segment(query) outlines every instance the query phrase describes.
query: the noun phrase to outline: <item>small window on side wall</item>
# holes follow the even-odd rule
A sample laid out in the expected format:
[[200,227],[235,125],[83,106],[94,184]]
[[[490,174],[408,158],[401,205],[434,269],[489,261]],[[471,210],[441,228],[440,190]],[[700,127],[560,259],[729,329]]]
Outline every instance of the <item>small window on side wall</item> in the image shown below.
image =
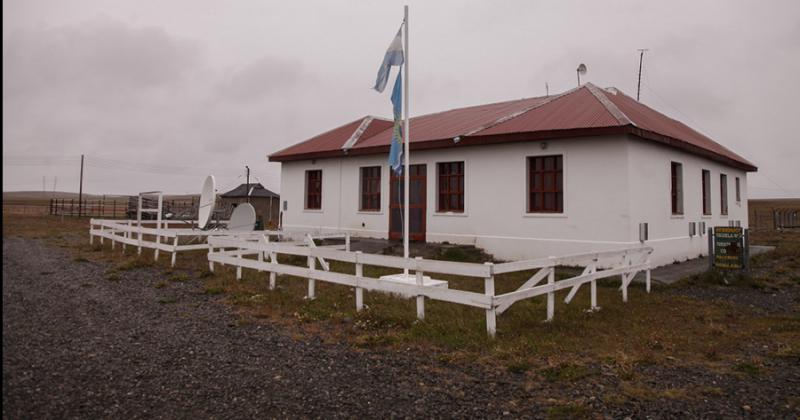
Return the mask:
[[673,215],[681,215],[684,213],[683,206],[683,196],[682,163],[671,162],[671,210]]
[[738,203],[742,202],[741,201],[740,178],[736,176],[735,181],[735,194],[736,202]]
[[563,213],[563,155],[553,155],[551,156],[534,156],[528,158],[528,188],[527,207],[529,213]]
[[727,179],[727,175],[723,174],[720,174],[720,206],[721,204],[720,212],[723,216],[728,214],[728,200]]
[[703,215],[711,215],[711,182],[710,171],[706,170],[702,170],[702,205]]
[[317,210],[321,209],[321,199],[322,193],[321,189],[322,183],[322,170],[308,170],[306,173],[306,194],[305,207],[306,209]]

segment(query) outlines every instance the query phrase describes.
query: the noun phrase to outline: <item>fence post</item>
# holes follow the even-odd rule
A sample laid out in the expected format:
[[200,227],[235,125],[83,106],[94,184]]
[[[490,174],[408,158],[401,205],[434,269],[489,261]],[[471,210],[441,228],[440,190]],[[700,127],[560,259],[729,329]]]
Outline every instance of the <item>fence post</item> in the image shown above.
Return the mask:
[[[236,271],[236,280],[241,280],[242,278],[242,266],[239,264],[237,264]],[[238,253],[237,257],[240,261],[243,257],[244,248],[238,248]]]
[[[269,289],[273,291],[276,287],[276,279],[277,275],[274,269],[270,272]],[[277,258],[277,253],[273,251],[270,251],[270,260],[271,264],[275,265],[278,263]]]
[[[214,263],[210,258],[208,262],[209,266],[209,271],[213,273],[214,271]],[[214,249],[210,242],[212,241],[208,241],[209,245],[208,246],[208,253],[210,254],[214,252]],[[210,239],[212,238],[208,238],[206,239]]]
[[93,245],[94,241],[94,232],[93,234],[94,228],[94,220],[92,219],[90,219],[90,241],[90,245]]
[[176,257],[178,249],[178,235],[175,235],[173,243],[173,248],[171,258],[171,267],[174,267],[176,262]]
[[493,272],[493,262],[486,262],[485,264],[489,271],[489,276],[484,279],[485,283],[485,295],[491,298],[490,308],[486,310],[486,324],[487,332],[490,338],[494,338],[496,335],[496,309],[494,305],[495,288],[495,284]]
[[[632,273],[628,272],[622,275],[622,294],[623,302],[628,302],[628,289],[627,287],[628,283],[628,279]],[[630,266],[632,263],[632,259],[628,251],[625,251],[625,255],[623,263],[623,266]]]
[[[131,237],[131,225],[132,227],[131,220],[127,221],[127,229],[124,235],[126,239],[130,239]],[[123,242],[122,249],[122,253],[125,254],[127,245],[127,241]]]
[[[315,279],[308,277],[308,291],[306,299],[311,300],[315,299]],[[307,259],[308,265],[309,270],[312,271],[316,269],[316,260],[310,253]]]
[[743,258],[744,256],[743,267],[745,272],[749,272],[750,264],[749,257],[750,259],[749,241],[749,229],[744,229],[743,236]]
[[[363,265],[360,261],[361,251],[356,251],[355,274],[357,278],[357,283],[363,276]],[[356,287],[356,306],[357,312],[361,312],[363,309],[363,288],[359,287]],[[349,234],[348,237],[349,240]]]
[[708,231],[708,255],[709,271],[714,270],[714,235],[713,228],[709,226]]
[[[590,310],[595,311],[599,309],[597,303],[597,279],[591,281],[590,286],[591,301],[591,305]],[[593,261],[594,266],[593,273],[597,268],[597,264],[599,263],[599,259],[597,256]],[[649,275],[649,270],[648,273]]]
[[[425,297],[420,295],[416,297],[417,317],[420,320],[424,320],[425,316]],[[423,277],[424,273],[420,270],[419,265],[419,261],[422,260],[422,257],[415,257],[417,264],[415,271],[416,277],[416,282],[417,286],[424,286]]]
[[348,252],[350,252],[350,248],[351,242],[350,234],[348,231],[345,235],[345,250]]
[[[552,321],[554,314],[555,292],[551,290],[547,294],[547,317],[546,321]],[[555,265],[549,267],[548,280],[548,285],[553,286],[555,282]],[[553,256],[549,258],[554,258]]]

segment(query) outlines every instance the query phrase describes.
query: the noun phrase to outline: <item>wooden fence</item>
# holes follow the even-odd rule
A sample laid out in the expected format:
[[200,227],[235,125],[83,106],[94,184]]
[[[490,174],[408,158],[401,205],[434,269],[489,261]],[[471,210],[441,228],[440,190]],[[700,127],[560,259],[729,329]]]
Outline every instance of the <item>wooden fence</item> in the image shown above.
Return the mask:
[[[269,287],[274,290],[278,274],[306,278],[309,286],[306,298],[315,299],[315,281],[322,281],[355,288],[356,310],[363,310],[363,291],[368,290],[416,298],[418,318],[425,319],[425,298],[476,307],[485,311],[487,333],[493,338],[496,332],[496,318],[516,302],[542,295],[547,297],[547,320],[553,320],[556,290],[570,289],[564,302],[569,303],[583,284],[590,284],[591,302],[590,310],[597,310],[597,279],[621,276],[620,289],[623,301],[627,301],[627,288],[637,273],[645,271],[646,290],[650,291],[650,255],[654,249],[643,247],[544,258],[497,264],[489,263],[481,264],[443,261],[370,254],[313,246],[313,241],[305,245],[276,243],[261,239],[216,236],[208,238],[209,253],[208,260],[212,271],[216,262],[237,267],[237,278],[241,278],[241,269],[245,268],[269,273]],[[515,291],[497,295],[495,291],[495,275],[529,270],[539,270]],[[484,293],[449,288],[447,282],[431,279],[426,273],[448,274],[483,279]],[[375,278],[364,276],[363,269],[365,265],[386,267],[412,273]],[[580,275],[556,281],[556,269],[560,266],[579,266],[586,267]],[[307,257],[307,267],[279,263],[278,254]],[[354,264],[353,273],[331,272],[327,259]]]

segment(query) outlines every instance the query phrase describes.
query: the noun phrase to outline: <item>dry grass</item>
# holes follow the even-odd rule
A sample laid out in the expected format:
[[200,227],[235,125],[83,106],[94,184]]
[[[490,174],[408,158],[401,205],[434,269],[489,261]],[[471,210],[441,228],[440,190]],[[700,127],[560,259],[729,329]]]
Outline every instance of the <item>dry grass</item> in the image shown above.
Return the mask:
[[[750,344],[772,348],[772,357],[797,358],[800,347],[800,316],[797,312],[775,315],[762,315],[744,306],[694,299],[657,287],[649,295],[636,285],[629,290],[629,303],[621,302],[618,279],[601,282],[597,292],[601,311],[588,313],[589,291],[584,287],[569,306],[562,303],[566,292],[557,294],[554,322],[543,322],[546,311],[544,297],[519,302],[498,318],[498,339],[490,340],[486,337],[484,312],[478,309],[430,300],[426,301],[426,321],[416,321],[414,300],[365,292],[366,311],[356,314],[353,288],[317,282],[317,300],[304,300],[307,285],[305,279],[280,275],[277,290],[268,290],[268,274],[245,270],[242,281],[236,281],[233,267],[218,267],[215,273],[208,272],[205,251],[179,254],[171,281],[202,281],[207,294],[222,295],[248,318],[265,318],[284,325],[296,334],[318,334],[332,340],[348,340],[360,347],[410,347],[437,354],[439,360],[450,362],[479,361],[520,374],[534,374],[550,382],[570,381],[596,375],[590,365],[599,361],[614,366],[619,377],[635,385],[636,365],[665,362],[698,365],[745,374],[755,372],[741,361],[748,359],[743,350]],[[15,216],[11,219],[4,216],[3,234],[47,239],[58,245],[68,244],[78,257],[113,263],[116,271],[152,265],[152,250],[138,258],[129,247],[127,256],[122,256],[119,248],[112,253],[109,246],[88,246],[87,221]],[[798,287],[800,234],[754,237],[753,242],[771,242],[779,247],[773,252],[753,259],[754,276],[771,287]],[[531,273],[515,273],[496,278],[498,293],[513,290],[528,278]],[[453,288],[483,291],[483,280],[446,276],[435,276],[449,281]],[[687,392],[678,389],[658,392],[640,391],[640,396],[630,384],[629,397],[682,398]],[[365,266],[365,275],[373,277],[389,273],[384,268]],[[332,271],[354,273],[353,265],[333,262]],[[282,262],[305,265],[305,258],[285,258]],[[168,258],[163,257],[155,266],[167,270]],[[581,408],[569,406],[562,412],[568,413]],[[554,408],[553,418],[563,413]]]

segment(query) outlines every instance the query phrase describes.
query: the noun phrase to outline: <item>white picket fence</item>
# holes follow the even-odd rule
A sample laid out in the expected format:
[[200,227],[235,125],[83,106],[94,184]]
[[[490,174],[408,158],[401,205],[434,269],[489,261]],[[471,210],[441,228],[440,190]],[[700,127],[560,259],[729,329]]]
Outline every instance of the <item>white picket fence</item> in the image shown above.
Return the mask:
[[345,249],[349,250],[350,236],[346,233],[321,233],[302,231],[267,230],[246,232],[238,231],[229,231],[224,229],[212,230],[194,229],[184,221],[90,219],[90,244],[94,244],[94,240],[97,236],[102,244],[105,239],[111,240],[112,249],[120,242],[124,253],[128,245],[138,248],[137,252],[141,255],[143,248],[154,249],[154,259],[158,260],[160,251],[171,253],[171,266],[175,265],[178,252],[198,250],[205,250],[209,248],[208,239],[212,237],[229,237],[241,240],[262,240],[269,241],[269,237],[288,243],[305,243],[308,237],[315,239],[340,238],[345,239]]
[[[253,238],[210,236],[208,240],[208,253],[209,268],[213,271],[215,262],[237,267],[237,278],[241,278],[241,270],[245,268],[269,273],[269,288],[275,289],[278,275],[289,275],[307,279],[308,285],[307,299],[315,299],[315,281],[322,281],[355,288],[356,308],[360,312],[364,306],[363,290],[416,297],[418,318],[425,319],[425,298],[465,305],[485,310],[487,333],[494,338],[496,331],[496,318],[516,302],[542,295],[547,295],[547,321],[554,319],[555,291],[571,289],[564,302],[569,303],[583,284],[590,283],[591,309],[597,310],[597,279],[621,276],[620,289],[623,301],[627,301],[629,285],[637,273],[645,271],[645,288],[650,292],[650,255],[653,250],[649,246],[494,264],[490,263],[478,264],[378,255],[316,246],[307,238],[305,244],[272,242],[267,238]],[[484,293],[453,289],[434,284],[427,277],[428,272],[484,279]],[[515,291],[498,295],[495,292],[495,275],[530,270],[539,270]],[[363,265],[386,267],[399,270],[414,271],[410,281],[395,281],[386,277],[376,278],[364,276]],[[585,266],[581,275],[557,281],[555,275],[557,266]],[[329,260],[354,264],[354,274],[333,272],[329,270]],[[307,258],[307,267],[279,263],[278,255],[303,256]],[[318,261],[322,269],[317,268]]]

